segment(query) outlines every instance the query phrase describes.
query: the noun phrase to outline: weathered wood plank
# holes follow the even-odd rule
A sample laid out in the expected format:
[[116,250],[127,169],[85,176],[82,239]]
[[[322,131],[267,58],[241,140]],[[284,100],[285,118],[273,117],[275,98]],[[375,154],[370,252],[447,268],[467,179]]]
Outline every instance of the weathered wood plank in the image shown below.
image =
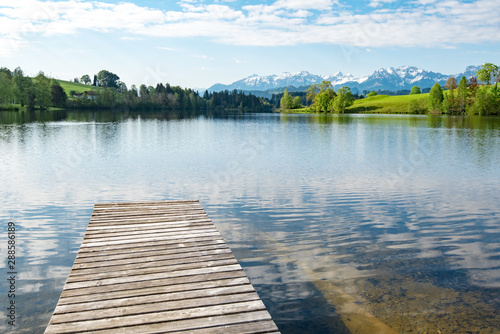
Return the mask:
[[225,259],[217,260],[213,260],[206,262],[202,262],[182,264],[158,267],[150,267],[146,268],[122,270],[118,271],[104,272],[97,274],[89,274],[77,275],[76,273],[68,278],[67,283],[86,282],[90,282],[94,281],[99,282],[103,282],[119,278],[133,279],[137,276],[141,277],[151,275],[151,277],[157,274],[167,274],[171,273],[176,274],[181,274],[189,271],[200,270],[212,270],[232,265],[239,265],[236,259],[232,257],[226,257]]
[[200,289],[189,290],[185,290],[177,292],[157,293],[150,295],[145,295],[123,298],[118,298],[107,300],[102,300],[100,295],[100,300],[98,301],[83,302],[63,305],[58,305],[53,314],[61,314],[84,311],[99,310],[110,308],[122,307],[139,305],[159,302],[184,300],[209,297],[229,295],[234,294],[255,292],[253,286],[247,282],[247,284]]
[[79,261],[74,263],[73,269],[81,269],[100,268],[125,265],[150,263],[153,262],[167,260],[175,260],[193,258],[199,258],[200,256],[204,256],[220,254],[232,254],[231,250],[227,247],[221,246],[220,248],[204,249],[189,248],[189,251],[179,252],[148,252],[144,255],[134,257],[135,254],[122,254],[122,259],[116,259],[116,257],[108,256],[100,259],[100,261],[89,261],[85,262]]
[[126,243],[119,245],[105,246],[97,247],[81,248],[77,255],[77,258],[81,257],[92,256],[96,254],[115,253],[120,253],[132,251],[136,252],[147,251],[163,247],[164,249],[188,247],[199,244],[200,245],[205,244],[226,244],[220,235],[204,236],[192,237],[173,239],[159,240],[141,244],[139,248],[135,243]]
[[80,309],[76,312],[64,313],[54,313],[51,324],[64,323],[69,323],[77,321],[94,321],[94,320],[128,316],[131,315],[138,315],[143,314],[148,317],[155,316],[150,313],[156,313],[177,310],[184,310],[187,312],[194,308],[216,306],[220,306],[234,303],[254,301],[260,300],[257,294],[253,292],[247,293],[241,293],[218,296],[210,296],[188,299],[180,299],[172,301],[168,301],[162,300],[150,303],[146,303],[93,310]]
[[92,235],[85,239],[83,243],[86,244],[94,243],[104,241],[112,241],[130,239],[136,239],[138,236],[142,238],[146,238],[152,236],[159,235],[163,236],[174,235],[188,235],[196,233],[204,233],[208,231],[213,232],[217,232],[216,228],[212,225],[207,225],[203,226],[197,226],[190,228],[168,228],[153,230],[139,231],[123,233],[103,233],[102,236],[98,236]]
[[[123,240],[103,241],[95,242],[86,242],[82,243],[81,248],[104,246],[112,246],[121,244],[125,245],[129,245],[132,243],[142,244],[157,241],[178,240],[184,238],[193,238],[210,236],[214,237],[218,236],[218,231],[211,231],[209,232],[185,233],[177,235],[173,234],[163,235],[154,234],[156,235],[140,238],[129,239]],[[140,248],[140,245],[135,246]]]
[[129,245],[131,243],[141,243],[157,241],[164,240],[178,240],[182,238],[191,238],[211,236],[218,236],[219,234],[217,231],[213,230],[208,232],[193,232],[181,233],[177,235],[172,233],[159,235],[160,234],[155,234],[146,237],[121,240],[100,241],[94,242],[82,242],[81,248],[91,247],[104,246],[123,244]]
[[[255,311],[253,312],[243,313],[232,315],[216,316],[208,318],[182,320],[169,322],[167,329],[163,323],[126,327],[127,334],[140,334],[165,333],[170,333],[189,334],[193,333],[214,334],[246,334],[257,333],[268,334],[279,333],[275,324],[269,317],[268,311]],[[124,328],[114,328],[116,329],[99,330],[92,333],[105,334],[114,334],[123,333]],[[258,324],[253,326],[250,324]]]
[[96,216],[91,217],[91,222],[96,224],[100,224],[120,222],[128,221],[139,222],[150,220],[161,219],[168,221],[174,221],[174,219],[180,220],[198,217],[203,218],[207,218],[206,214],[203,214],[202,210],[187,212],[189,211],[179,211],[175,213],[165,214],[167,213],[144,214],[139,212],[129,217],[122,215],[116,214],[110,215],[103,217],[99,216],[95,217]]
[[200,288],[216,286],[223,286],[227,281],[248,279],[242,269],[241,270],[227,271],[205,274],[150,280],[140,281],[123,284],[107,285],[104,286],[100,285],[86,288],[72,289],[64,289],[61,295],[59,303],[67,303],[80,302],[98,299],[104,300],[113,298],[117,298],[140,295],[143,290],[145,295],[153,293],[150,289],[155,289],[160,292],[164,292],[181,291]]
[[52,321],[47,328],[46,333],[72,333],[80,331],[89,331],[109,328],[113,328],[139,325],[185,319],[202,318],[216,316],[266,310],[261,300],[254,300],[224,305],[216,305],[180,310],[156,312],[147,314],[139,314],[102,319],[52,324]]
[[186,227],[211,224],[211,221],[207,219],[196,219],[189,221],[190,220],[185,221],[167,222],[161,221],[154,223],[144,223],[139,226],[136,224],[128,225],[120,224],[122,225],[104,226],[97,226],[87,229],[87,233],[90,235],[94,234],[107,233],[127,231],[138,231],[151,228],[166,227],[171,228],[182,227]]
[[96,204],[84,239],[53,315],[45,333],[81,333],[85,332],[118,333],[174,333],[280,333],[241,267],[198,201],[162,201],[158,202],[140,202]]
[[139,258],[168,255],[175,256],[187,253],[194,253],[201,252],[199,253],[229,249],[229,248],[226,244],[214,243],[201,243],[201,245],[192,244],[187,247],[180,247],[180,246],[173,248],[160,247],[147,249],[143,248],[139,251],[129,252],[125,251],[117,252],[107,252],[104,254],[97,253],[96,256],[80,256],[75,259],[75,264],[80,263],[92,263],[98,265],[102,262],[108,262],[118,260]]
[[73,266],[72,273],[72,277],[87,277],[95,279],[99,279],[103,277],[112,277],[126,275],[133,275],[133,273],[144,273],[164,271],[172,271],[189,269],[210,266],[233,264],[237,263],[232,253],[230,252],[226,252],[219,254],[213,254],[209,255],[184,257],[179,259],[174,259],[145,261],[138,263],[124,264],[116,266],[106,266],[95,268],[81,268],[81,265]]

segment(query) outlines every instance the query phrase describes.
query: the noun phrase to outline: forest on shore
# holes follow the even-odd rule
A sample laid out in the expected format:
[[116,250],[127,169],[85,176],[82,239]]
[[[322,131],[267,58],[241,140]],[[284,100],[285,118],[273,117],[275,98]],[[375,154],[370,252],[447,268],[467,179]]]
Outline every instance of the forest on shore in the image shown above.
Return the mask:
[[[78,85],[71,85],[67,82],[47,77],[43,72],[39,72],[37,76],[33,78],[24,75],[23,70],[19,67],[12,71],[2,66],[0,70],[0,110],[31,110],[36,109],[45,110],[49,108],[127,110],[147,111],[154,110],[220,110],[233,109],[243,111],[259,112],[270,111],[271,107],[266,99],[261,98],[239,91],[205,92],[201,97],[198,92],[188,88],[159,83],[155,87],[143,85],[139,87],[132,85],[129,90],[125,83],[121,82],[118,75],[106,70],[101,71],[95,75],[93,82],[88,74],[72,81]],[[79,91],[72,90],[63,86],[72,87],[77,86]]]

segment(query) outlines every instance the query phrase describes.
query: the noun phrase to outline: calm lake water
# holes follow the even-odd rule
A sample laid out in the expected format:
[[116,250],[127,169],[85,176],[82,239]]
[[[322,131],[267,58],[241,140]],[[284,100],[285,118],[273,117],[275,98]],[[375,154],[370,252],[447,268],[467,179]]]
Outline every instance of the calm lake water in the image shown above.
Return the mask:
[[16,333],[42,333],[51,316],[82,240],[94,203],[116,201],[199,199],[233,251],[283,333],[349,333],[357,329],[366,332],[369,325],[378,326],[387,325],[400,333],[500,333],[500,118],[390,115],[309,115],[160,113],[144,115],[82,112],[22,113],[2,112],[0,116],[0,218],[2,226],[0,245],[1,288],[0,293],[0,333],[12,330],[6,321],[7,293],[7,222],[17,223]]

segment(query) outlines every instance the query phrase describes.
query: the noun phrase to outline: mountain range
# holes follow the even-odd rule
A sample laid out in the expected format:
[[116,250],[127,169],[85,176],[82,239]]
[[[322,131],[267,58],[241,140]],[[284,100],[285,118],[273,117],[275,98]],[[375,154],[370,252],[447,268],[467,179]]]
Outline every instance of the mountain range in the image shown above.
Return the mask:
[[280,75],[259,76],[255,74],[228,85],[220,84],[216,84],[207,89],[211,92],[229,90],[248,91],[253,93],[257,92],[272,91],[281,91],[285,88],[294,91],[305,91],[311,84],[320,83],[325,80],[331,81],[335,90],[343,86],[348,86],[354,92],[385,90],[389,91],[410,90],[414,86],[418,86],[423,89],[432,87],[436,82],[444,85],[448,78],[454,76],[459,81],[462,76],[469,78],[476,75],[481,66],[469,66],[461,73],[448,75],[440,73],[429,71],[412,66],[405,66],[396,68],[381,68],[375,71],[370,76],[357,77],[339,72],[332,75],[324,76],[312,74],[306,71],[295,73],[290,73],[286,72]]

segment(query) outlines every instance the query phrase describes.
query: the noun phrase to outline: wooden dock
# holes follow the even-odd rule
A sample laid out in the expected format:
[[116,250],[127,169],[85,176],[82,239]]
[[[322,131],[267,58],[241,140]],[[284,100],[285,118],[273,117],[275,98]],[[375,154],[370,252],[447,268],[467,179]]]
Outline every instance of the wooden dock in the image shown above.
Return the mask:
[[58,303],[45,333],[185,333],[279,333],[278,329],[235,257],[198,201],[162,201],[158,202],[141,202],[96,204],[79,252]]

